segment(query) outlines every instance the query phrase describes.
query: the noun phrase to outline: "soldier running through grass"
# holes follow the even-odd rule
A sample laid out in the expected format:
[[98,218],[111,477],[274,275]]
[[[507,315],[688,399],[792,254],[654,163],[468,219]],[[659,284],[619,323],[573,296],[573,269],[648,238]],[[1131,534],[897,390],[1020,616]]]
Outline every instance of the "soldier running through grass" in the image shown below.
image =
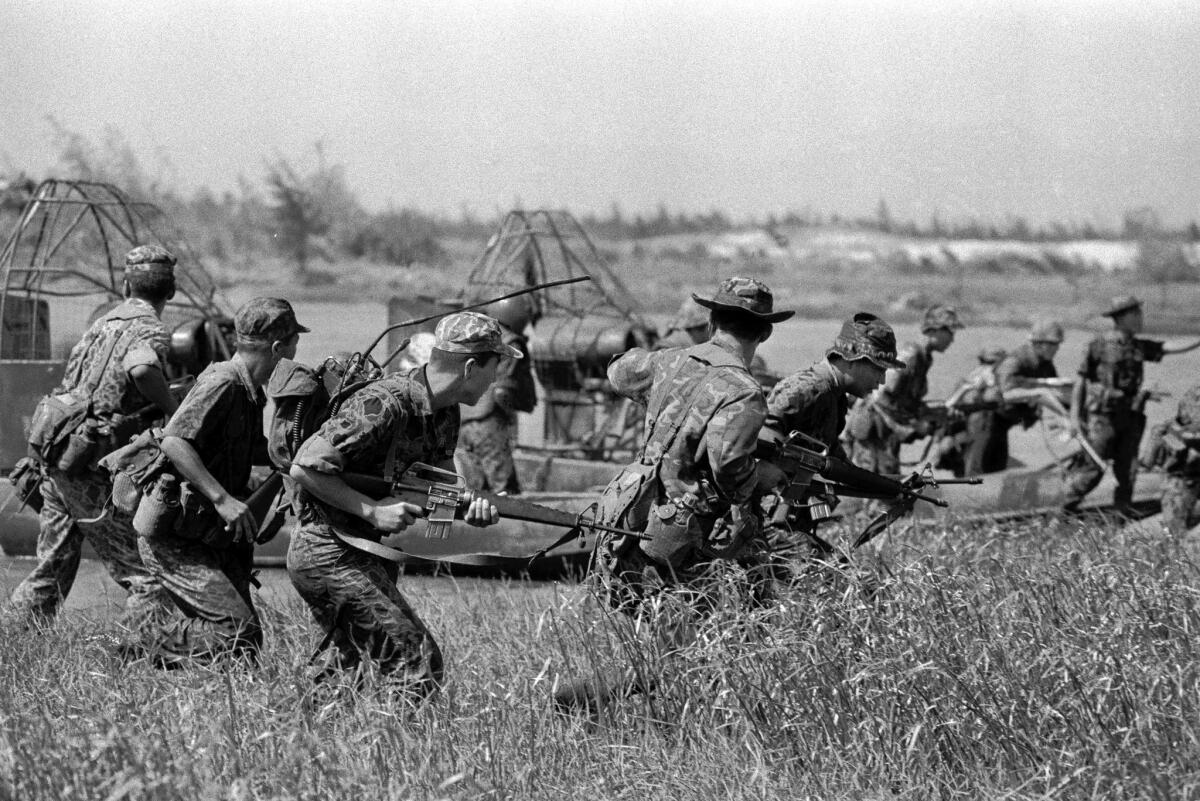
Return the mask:
[[[748,370],[757,346],[771,335],[773,324],[792,317],[793,311],[774,311],[771,291],[757,279],[733,278],[723,281],[712,299],[692,296],[710,311],[711,338],[700,345],[652,352],[637,347],[615,360],[607,371],[614,390],[646,406],[644,443],[638,461],[624,469],[607,487],[601,499],[601,522],[646,533],[646,540],[627,536],[601,539],[592,560],[601,600],[633,619],[650,619],[662,640],[677,644],[687,635],[689,612],[702,614],[713,601],[710,587],[732,561],[762,547],[759,517],[752,501],[761,483],[773,485],[781,473],[767,465],[768,476],[761,475],[753,453],[767,411],[763,392]],[[638,688],[630,671],[621,670],[619,675],[581,680],[563,687],[554,698],[561,710],[594,710],[611,698]],[[665,598],[679,602],[666,620],[654,618],[655,602]],[[740,523],[736,528],[717,531],[717,522],[731,517]],[[731,534],[730,540],[715,541],[717,534]]]
[[123,286],[125,301],[95,321],[70,353],[62,383],[50,394],[58,396],[70,395],[87,406],[87,414],[69,434],[66,446],[46,455],[40,490],[43,498],[37,547],[38,564],[12,594],[10,614],[18,617],[52,619],[69,593],[77,573],[85,540],[93,546],[112,578],[129,593],[124,620],[128,623],[171,604],[142,562],[129,513],[104,508],[113,490],[110,478],[95,465],[106,453],[152,425],[153,415],[139,414],[151,403],[163,417],[173,414],[178,404],[170,392],[165,374],[170,335],[160,319],[166,304],[175,294],[175,257],[167,249],[153,245],[135,247],[126,254]]
[[[372,499],[349,486],[340,473],[360,473],[392,480],[418,461],[451,470],[460,427],[459,404],[476,404],[494,381],[502,358],[521,359],[522,352],[506,343],[498,322],[478,312],[459,312],[439,321],[429,364],[375,381],[351,396],[297,451],[290,474],[299,485],[299,525],[293,534],[287,556],[289,578],[336,650],[334,661],[318,678],[329,676],[340,669],[376,668],[417,701],[439,689],[444,673],[440,647],[397,586],[398,564],[350,545],[342,536],[374,540],[408,529],[425,511],[420,507],[394,498]],[[469,525],[486,526],[498,521],[497,509],[483,497],[472,501],[464,519]]]

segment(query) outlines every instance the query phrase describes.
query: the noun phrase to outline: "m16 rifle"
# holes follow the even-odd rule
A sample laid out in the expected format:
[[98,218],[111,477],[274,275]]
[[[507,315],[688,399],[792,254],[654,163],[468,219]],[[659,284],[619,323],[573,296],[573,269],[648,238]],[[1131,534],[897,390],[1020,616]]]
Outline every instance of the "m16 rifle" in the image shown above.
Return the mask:
[[881,475],[858,467],[829,453],[822,443],[799,432],[792,432],[784,438],[764,428],[765,438],[760,437],[757,452],[759,458],[769,461],[783,472],[787,482],[779,493],[788,514],[805,508],[807,522],[810,528],[835,517],[830,513],[840,497],[853,497],[886,501],[889,507],[874,518],[852,544],[856,548],[865,544],[882,532],[891,522],[912,511],[917,501],[924,501],[940,507],[949,507],[946,501],[920,493],[926,487],[937,487],[944,484],[981,484],[983,479],[935,479],[929,466],[902,479]]
[[[422,463],[416,463],[393,481],[375,476],[353,473],[340,474],[347,485],[373,499],[394,498],[420,507],[427,522],[425,537],[446,539],[454,521],[463,519],[468,508],[475,499],[483,498],[493,505],[501,518],[538,523],[567,529],[566,533],[553,543],[533,553],[513,558],[533,560],[583,534],[584,530],[599,531],[645,539],[645,534],[598,523],[586,516],[589,511],[594,514],[595,504],[578,514],[548,507],[517,498],[467,489],[456,473]],[[372,541],[339,533],[338,537],[348,544],[394,561],[403,560],[404,553]]]

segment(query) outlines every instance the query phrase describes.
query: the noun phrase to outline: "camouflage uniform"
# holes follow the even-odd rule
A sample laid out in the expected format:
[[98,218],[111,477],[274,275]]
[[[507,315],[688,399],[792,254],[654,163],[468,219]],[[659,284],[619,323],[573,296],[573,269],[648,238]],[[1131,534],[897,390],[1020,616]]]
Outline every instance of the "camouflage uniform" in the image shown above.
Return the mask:
[[848,416],[847,436],[850,442],[850,457],[855,465],[881,474],[895,476],[901,472],[900,448],[912,435],[910,426],[918,421],[928,389],[927,374],[933,363],[932,353],[922,344],[908,342],[897,356],[908,365],[899,372],[899,381],[893,390],[881,386],[872,397],[858,399]]
[[[971,476],[1001,471],[1007,468],[1009,459],[1008,430],[1018,423],[1027,429],[1038,420],[1037,408],[1031,404],[1010,404],[996,411],[989,410],[974,412],[968,416],[968,432],[971,441],[966,451],[964,475]],[[1052,361],[1039,359],[1031,343],[1025,343],[1003,358],[993,371],[993,384],[980,391],[974,400],[981,401],[1001,400],[1004,392],[1026,387],[1022,379],[1056,378],[1058,373]],[[964,397],[964,403],[972,399]]]
[[[652,535],[649,540],[606,538],[598,546],[595,562],[603,596],[613,606],[629,614],[637,614],[645,600],[669,588],[688,596],[688,604],[696,608],[704,594],[705,577],[713,572],[715,557],[734,559],[765,548],[758,530],[757,510],[749,508],[759,478],[754,453],[767,410],[762,390],[739,355],[716,340],[683,348],[650,352],[637,347],[610,363],[607,376],[615,391],[646,407],[646,438],[638,462],[627,468],[608,485],[601,499],[602,518],[609,524],[631,526]],[[771,291],[755,279],[734,278],[723,281],[712,300],[693,295],[693,301],[707,308],[749,315],[772,324],[789,318],[793,312],[774,312]],[[620,499],[628,477],[647,474],[654,501],[647,520],[628,520],[628,503]],[[744,520],[747,529],[715,552],[714,526],[729,513]]]
[[[336,533],[378,540],[381,534],[361,518],[335,508],[302,489],[298,492],[299,526],[293,534],[287,556],[289,578],[338,652],[338,667],[355,668],[366,656],[384,673],[402,681],[419,696],[433,692],[443,679],[443,663],[440,650],[428,629],[397,588],[398,565],[346,545]],[[452,459],[459,433],[460,407],[432,408],[425,366],[381,379],[356,392],[298,451],[293,464],[333,476],[346,471],[391,478],[418,462],[444,465]],[[466,311],[443,319],[437,328],[435,348],[452,352],[480,352],[491,350],[519,359],[522,354],[502,343],[498,323],[483,315]]]
[[1174,420],[1155,427],[1148,446],[1152,452],[1149,467],[1162,466],[1166,473],[1162,498],[1162,523],[1165,531],[1177,536],[1190,529],[1191,515],[1200,491],[1200,384],[1189,389],[1179,403]]
[[525,408],[531,408],[533,383],[525,338],[505,327],[503,342],[521,351],[523,359],[502,359],[497,371],[496,381],[476,405],[460,407],[461,422],[458,443],[458,463],[467,486],[480,490],[518,494],[521,490],[513,458],[513,449],[517,431],[517,411],[513,407],[514,402]]
[[[1113,472],[1117,482],[1113,500],[1117,507],[1127,506],[1132,502],[1133,484],[1133,466],[1146,419],[1136,404],[1142,381],[1144,361],[1159,362],[1164,355],[1163,342],[1137,337],[1122,329],[1114,329],[1096,336],[1089,345],[1078,371],[1080,379],[1088,382],[1086,402],[1088,440],[1102,459],[1111,459]],[[1066,509],[1074,509],[1101,480],[1104,471],[1085,452],[1079,452],[1067,466]]]
[[[13,610],[52,618],[68,594],[76,577],[85,538],[90,542],[114,580],[130,594],[126,602],[126,622],[170,603],[139,557],[130,515],[115,510],[103,511],[113,489],[107,473],[92,468],[75,477],[48,465],[40,488],[44,498],[37,547],[38,564],[12,595]],[[130,379],[130,372],[141,365],[165,369],[170,336],[150,303],[133,297],[100,317],[71,351],[62,382],[53,394],[60,394],[86,387],[90,375],[99,369],[111,342],[118,341],[107,364],[90,393],[96,418],[104,420],[140,412],[148,403]],[[148,428],[152,421],[148,418],[142,428]]]
[[[149,648],[167,662],[192,659],[206,662],[224,653],[255,653],[262,644],[262,626],[250,594],[253,543],[233,543],[215,509],[208,507],[207,513],[194,520],[189,528],[175,533],[139,538],[141,556],[175,603],[176,611],[169,621],[150,634]],[[212,364],[204,370],[164,430],[164,436],[177,437],[190,443],[213,478],[234,497],[245,498],[253,464],[266,464],[266,442],[263,433],[264,394],[253,381],[244,362],[237,358]]]

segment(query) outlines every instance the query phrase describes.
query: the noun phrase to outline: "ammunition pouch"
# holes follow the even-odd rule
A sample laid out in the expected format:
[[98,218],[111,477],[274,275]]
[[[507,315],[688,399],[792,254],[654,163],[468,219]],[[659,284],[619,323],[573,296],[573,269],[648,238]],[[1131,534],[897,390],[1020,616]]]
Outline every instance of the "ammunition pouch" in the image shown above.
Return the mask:
[[611,480],[605,489],[599,502],[597,518],[610,525],[635,531],[645,531],[652,517],[651,512],[659,493],[658,465],[638,462],[627,466]]
[[15,492],[21,503],[39,514],[43,505],[43,497],[41,491],[41,483],[43,476],[43,470],[41,464],[36,460],[30,457],[25,457],[17,461],[9,476]]
[[76,475],[86,468],[94,450],[89,432],[83,431],[91,408],[90,400],[69,392],[56,395],[46,395],[39,401],[32,415],[28,438],[29,455],[46,465],[52,465],[70,475]]
[[112,502],[116,508],[128,514],[135,514],[145,491],[154,479],[169,466],[169,461],[159,446],[162,429],[148,429],[132,439],[129,443],[113,451],[100,459],[99,466],[110,473],[113,485]]
[[642,541],[641,550],[648,556],[658,562],[674,568],[682,568],[691,561],[700,548],[703,538],[698,517],[695,513],[680,504],[668,502],[653,505],[645,531],[649,539]]
[[224,532],[214,507],[188,482],[180,480],[173,472],[163,471],[146,489],[139,502],[133,518],[133,527],[138,534],[148,539],[175,536],[185,539],[199,541],[218,547],[230,543],[228,536],[220,537]]

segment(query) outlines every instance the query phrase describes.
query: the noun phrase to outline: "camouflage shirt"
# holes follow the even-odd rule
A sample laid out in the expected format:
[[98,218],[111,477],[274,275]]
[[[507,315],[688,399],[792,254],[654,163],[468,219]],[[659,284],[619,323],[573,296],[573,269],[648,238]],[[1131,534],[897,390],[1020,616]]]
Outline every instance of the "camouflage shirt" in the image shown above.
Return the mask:
[[[758,434],[766,416],[766,404],[761,389],[739,357],[713,341],[685,348],[650,352],[637,347],[618,358],[608,368],[608,378],[617,392],[649,407],[646,420],[647,441],[642,455],[646,463],[661,462],[660,475],[667,497],[675,500],[687,491],[701,497],[700,480],[707,482],[726,504],[744,503],[751,497],[756,481],[755,449]],[[677,434],[667,452],[663,454],[661,442],[682,415]]]
[[771,424],[784,434],[797,431],[817,439],[827,447],[831,455],[846,458],[839,437],[844,427],[850,401],[841,386],[840,377],[827,360],[821,360],[813,365],[784,378],[774,388],[766,401]]
[[[1031,343],[1025,343],[1006,356],[995,369],[996,382],[1001,392],[1029,386],[1023,379],[1057,378],[1057,371],[1052,361],[1039,359]],[[1038,418],[1037,408],[1032,404],[1017,404],[1006,409],[1001,414],[1002,419],[1021,422],[1025,427],[1031,426]]]
[[[394,475],[398,475],[418,461],[442,466],[452,458],[457,442],[460,416],[458,406],[433,410],[424,366],[380,379],[354,393],[322,427],[299,448],[293,463],[323,473],[336,474],[348,472],[384,477],[391,450]],[[298,495],[300,506],[299,518],[302,524],[327,524],[354,535],[378,537],[378,532],[362,519],[324,503],[302,489]]]
[[925,397],[928,391],[928,374],[933,362],[932,353],[921,343],[908,343],[898,354],[898,358],[906,363],[906,367],[899,371],[894,387],[890,389],[886,384],[875,394],[875,402],[899,422],[907,423],[919,415],[923,407]]
[[495,414],[502,416],[509,423],[516,422],[516,406],[528,408],[537,399],[533,396],[534,390],[531,363],[525,338],[501,325],[503,334],[502,341],[520,350],[525,358],[519,359],[502,357],[497,368],[495,381],[474,406],[460,405],[461,421],[481,420]]
[[164,435],[182,438],[194,448],[208,471],[230,493],[241,498],[244,494],[253,463],[265,463],[266,442],[263,430],[263,412],[266,398],[262,391],[253,381],[245,364],[238,357],[231,360],[212,363],[202,372],[164,429]]
[[1164,357],[1164,342],[1132,336],[1128,331],[1114,328],[1095,337],[1089,344],[1077,373],[1087,381],[1098,386],[1095,390],[1089,388],[1088,397],[1089,408],[1102,408],[1131,405],[1142,384],[1144,361],[1158,362]]
[[[60,394],[79,388],[89,390],[97,417],[106,418],[115,415],[129,415],[146,406],[149,401],[142,396],[128,374],[138,366],[150,366],[164,369],[169,348],[170,336],[151,304],[141,299],[130,298],[96,320],[72,350],[68,359],[63,380],[53,394]],[[104,361],[108,347],[116,339],[116,345],[105,367]]]

